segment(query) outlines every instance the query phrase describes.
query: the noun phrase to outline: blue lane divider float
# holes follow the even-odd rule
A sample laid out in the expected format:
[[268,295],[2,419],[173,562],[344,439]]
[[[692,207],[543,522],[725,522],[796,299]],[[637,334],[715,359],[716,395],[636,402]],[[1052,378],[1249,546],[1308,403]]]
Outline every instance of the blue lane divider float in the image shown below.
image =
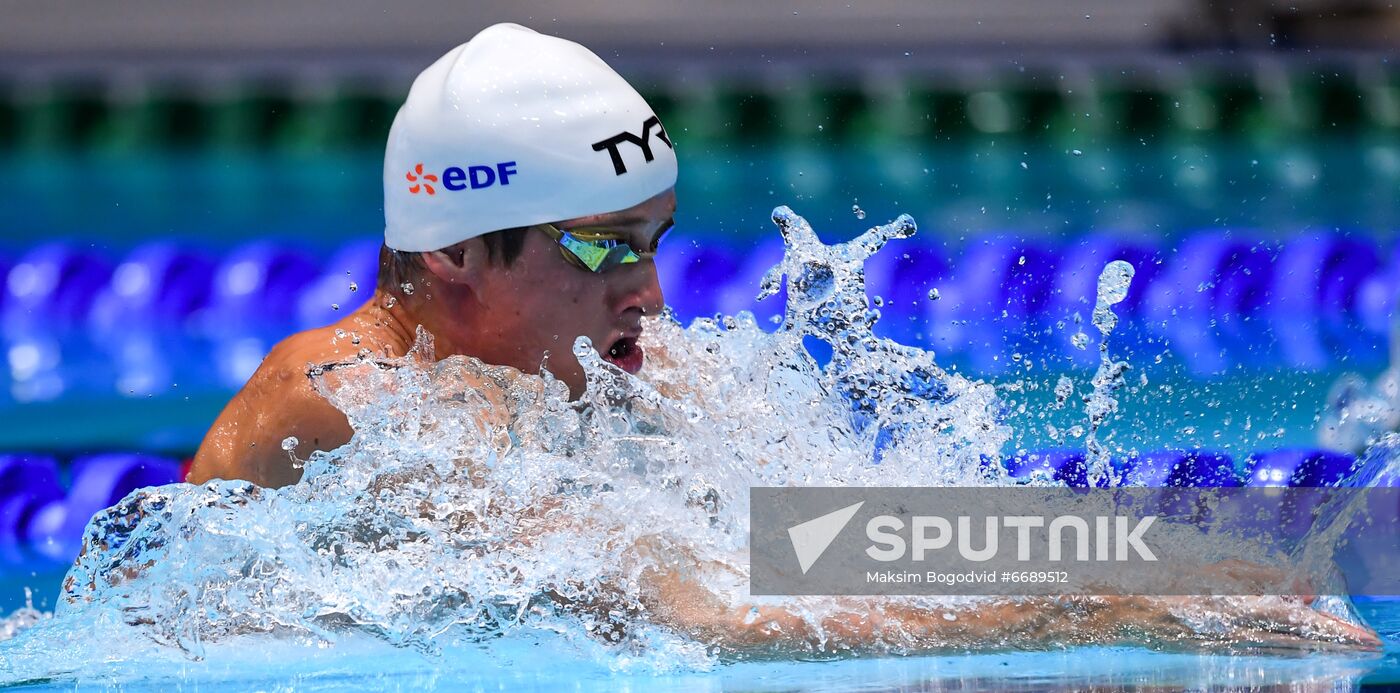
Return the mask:
[[[1105,265],[1115,260],[1124,260],[1133,265],[1135,272],[1127,298],[1114,309],[1121,319],[1141,315],[1144,297],[1161,272],[1164,263],[1158,250],[1150,245],[1113,236],[1096,235],[1074,242],[1064,249],[1055,279],[1050,306],[1051,314],[1065,320],[1079,314],[1082,321],[1080,328],[1096,343],[1100,334],[1091,327],[1093,310],[1096,304],[1098,279]],[[1098,362],[1096,350],[1072,348],[1072,338],[1078,329],[1063,329],[1055,331],[1062,350],[1083,364]]]
[[[1066,342],[1079,330],[1097,340],[1089,321],[1099,270],[1111,259],[1126,259],[1138,269],[1126,301],[1117,308],[1127,335],[1166,337],[1168,344],[1197,375],[1217,374],[1245,355],[1255,363],[1277,358],[1291,368],[1322,368],[1343,357],[1380,354],[1378,337],[1390,333],[1400,282],[1400,246],[1383,255],[1372,241],[1333,232],[1298,236],[1276,246],[1254,243],[1232,231],[1212,230],[1195,233],[1170,250],[1165,242],[1102,234],[1052,242],[1004,236],[978,238],[953,253],[922,237],[878,253],[867,268],[868,291],[883,298],[881,334],[951,355],[969,355],[972,367],[993,373],[1002,370],[1011,351],[1092,361],[1094,349],[1076,350]],[[255,362],[272,342],[293,330],[330,323],[370,295],[377,272],[378,238],[352,240],[324,261],[266,239],[245,244],[218,260],[173,241],[145,243],[113,264],[88,246],[50,242],[25,251],[4,274],[0,308],[8,337],[43,343],[47,335],[87,333],[104,340],[131,327],[159,326],[180,338],[214,338],[234,356],[215,356],[215,361]],[[768,234],[756,246],[672,241],[656,260],[668,302],[681,320],[752,309],[761,320],[781,311],[782,297],[755,304],[758,279],[782,251],[777,235]],[[1084,324],[1044,332],[1078,312]],[[258,337],[259,346],[232,344],[230,338]],[[36,377],[26,391],[45,391]],[[86,366],[67,359],[65,369]]]
[[1386,337],[1395,329],[1398,299],[1400,295],[1400,245],[1395,243],[1388,258],[1374,273],[1358,282],[1356,297],[1356,310],[1360,321],[1367,331],[1375,335]]
[[1273,261],[1268,248],[1239,238],[1231,232],[1199,232],[1187,239],[1169,260],[1167,269],[1148,290],[1144,307],[1146,316],[1153,324],[1153,328],[1168,337],[1191,369],[1198,374],[1220,373],[1229,364],[1223,339],[1240,334],[1244,329],[1240,318],[1252,316],[1267,301]]
[[237,248],[220,263],[214,278],[211,304],[195,318],[203,335],[212,339],[212,370],[222,387],[235,388],[242,385],[255,370],[273,344],[297,329],[297,311],[302,293],[320,274],[318,264],[301,251],[269,241],[257,241]]
[[98,254],[78,246],[61,242],[53,242],[41,245],[24,254],[9,270],[4,286],[0,288],[4,293],[5,325],[11,332],[37,330],[53,323],[74,323],[86,317],[95,297],[109,282],[112,272],[111,264]]
[[1333,451],[1316,449],[1282,449],[1271,451],[1257,452],[1249,457],[1247,473],[1247,485],[1253,487],[1289,486],[1294,487],[1316,487],[1337,486],[1352,476],[1357,469],[1358,460],[1354,456]]
[[1269,307],[1270,326],[1287,365],[1294,368],[1316,370],[1326,367],[1335,348],[1329,349],[1324,340],[1325,334],[1348,330],[1348,322],[1356,316],[1356,296],[1360,285],[1379,269],[1380,263],[1373,246],[1340,236],[1329,234],[1297,237],[1282,247],[1275,264],[1271,303]]
[[163,485],[180,481],[180,463],[174,460],[140,453],[107,453],[75,459],[72,465],[72,481],[66,498],[51,500],[36,511],[25,531],[25,538],[36,551],[54,560],[71,560],[80,550],[83,531],[93,514],[115,503],[136,488]]
[[1224,452],[1204,450],[1162,450],[1142,454],[1134,458],[1130,463],[1127,479],[1130,484],[1153,487],[1238,487],[1244,485],[1232,457]]
[[[867,262],[866,275],[867,293],[883,298],[882,319],[877,325],[877,332],[905,344],[927,345],[931,343],[931,336],[925,318],[929,304],[942,300],[943,286],[950,275],[950,263],[937,247],[919,242],[916,238],[912,241],[904,241],[897,247],[891,246],[889,251],[878,253]],[[940,291],[935,299],[929,294],[936,290]]]
[[781,292],[760,302],[756,298],[763,277],[768,270],[782,260],[785,248],[781,239],[775,235],[762,240],[757,247],[742,255],[742,259],[722,283],[714,287],[714,303],[712,312],[734,315],[741,311],[748,311],[754,314],[760,325],[771,326],[770,318],[783,315],[785,307],[785,293]]
[[[1129,485],[1153,487],[1319,487],[1345,485],[1353,478],[1361,463],[1355,456],[1330,450],[1301,448],[1254,452],[1248,457],[1241,468],[1227,452],[1207,450],[1161,450],[1142,453],[1126,459],[1113,458],[1112,464]],[[1011,477],[1024,479],[1038,473],[1071,486],[1082,487],[1087,485],[1086,453],[1081,449],[1051,448],[1011,456],[1002,462]]]
[[1019,326],[1024,325],[1030,317],[1043,313],[1052,294],[1058,255],[1050,248],[1038,243],[1008,236],[1000,236],[971,244],[954,264],[955,276],[941,300],[929,302],[928,318],[933,336],[932,345],[935,350],[946,350],[970,355],[976,368],[986,371],[999,371],[1006,367],[1005,360],[994,360],[1006,347],[1003,339],[1020,334]]
[[[718,311],[718,289],[731,283],[740,266],[740,254],[723,245],[709,244],[702,246],[685,243],[668,244],[667,252],[658,253],[656,260],[658,274],[667,303],[684,324],[693,318],[712,315]],[[757,293],[758,288],[755,284],[753,291]]]
[[11,299],[8,284],[10,273],[14,263],[13,258],[4,249],[0,249],[0,280],[3,280],[4,286],[0,286],[0,317],[6,313],[7,306]]
[[[1246,472],[1249,487],[1329,487],[1345,485],[1358,469],[1359,460],[1353,456],[1333,451],[1313,449],[1282,449],[1258,452],[1250,456]],[[1300,535],[1311,526],[1315,509],[1322,497],[1306,496],[1289,497],[1287,504],[1271,504],[1258,508],[1246,508],[1244,512],[1252,512],[1276,526],[1288,526],[1294,535]]]
[[1045,477],[1074,488],[1083,488],[1088,486],[1086,454],[1083,450],[1064,448],[1053,448],[1016,455],[1001,461],[1010,477],[1021,479],[1030,479],[1036,476]]
[[61,500],[65,494],[59,484],[59,471],[56,459],[43,455],[14,453],[0,455],[0,558],[7,563],[23,563],[26,557],[23,548],[28,542],[25,533],[36,512],[47,503]]
[[1105,265],[1116,260],[1126,261],[1134,266],[1135,272],[1132,282],[1133,289],[1115,309],[1119,316],[1137,314],[1146,294],[1145,287],[1152,284],[1163,268],[1163,255],[1155,244],[1116,236],[1094,235],[1070,243],[1062,252],[1054,286],[1052,306],[1066,313],[1072,310],[1090,311],[1094,308],[1097,294],[1097,281]]
[[341,247],[323,266],[323,273],[301,293],[297,307],[298,325],[301,330],[330,325],[357,308],[374,293],[378,272],[381,241],[370,238],[353,241]]
[[299,298],[303,290],[319,276],[319,266],[306,254],[271,241],[257,241],[235,249],[219,266],[214,277],[212,299],[209,311],[210,323],[207,327],[211,333],[234,332],[284,331],[294,327]]
[[135,326],[168,330],[181,328],[190,316],[208,305],[211,296],[214,262],[208,256],[173,242],[159,241],[139,246],[128,254],[112,273],[111,280],[97,295],[88,318],[89,324],[100,334],[123,332]]

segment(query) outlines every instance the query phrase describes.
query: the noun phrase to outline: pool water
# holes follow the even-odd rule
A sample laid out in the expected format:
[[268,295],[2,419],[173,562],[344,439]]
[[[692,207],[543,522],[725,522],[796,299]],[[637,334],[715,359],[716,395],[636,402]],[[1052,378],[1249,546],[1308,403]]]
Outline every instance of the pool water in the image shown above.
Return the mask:
[[[649,655],[645,628],[627,645],[608,649],[572,627],[509,630],[501,637],[463,637],[451,629],[426,641],[415,635],[443,617],[413,607],[425,568],[445,584],[498,600],[581,579],[614,556],[577,554],[550,544],[488,548],[478,573],[475,541],[456,548],[429,534],[400,537],[392,527],[420,514],[418,492],[473,493],[455,465],[456,452],[495,438],[459,421],[471,418],[456,399],[437,397],[465,365],[445,362],[429,370],[359,368],[325,391],[363,434],[332,455],[310,461],[309,482],[277,493],[186,487],[140,497],[96,522],[73,589],[81,602],[7,643],[7,669],[13,683],[27,683],[32,672],[49,681],[241,688],[266,684],[247,670],[277,671],[276,681],[311,687],[464,687],[744,689],[762,690],[939,687],[986,689],[1143,685],[1192,686],[1230,681],[1258,687],[1306,680],[1324,685],[1385,684],[1396,678],[1398,601],[1363,598],[1360,608],[1387,640],[1384,653],[1359,655],[1249,656],[1166,654],[1126,648],[835,660],[718,662],[675,655],[663,639]],[[511,401],[538,415],[516,444],[523,450],[485,476],[492,506],[510,516],[514,489],[525,503],[553,477],[606,481],[619,506],[630,508],[623,546],[670,519],[702,557],[727,547],[730,523],[742,522],[741,506],[728,502],[740,487],[786,477],[790,464],[759,465],[747,457],[794,454],[760,444],[779,416],[800,434],[809,425],[831,439],[812,448],[850,452],[853,459],[815,459],[796,448],[808,484],[834,478],[871,486],[901,477],[911,484],[971,477],[980,450],[1004,448],[1008,434],[995,427],[989,388],[952,375],[939,375],[941,390],[915,387],[895,376],[931,368],[931,355],[866,336],[879,316],[866,305],[859,245],[821,246],[801,221],[775,213],[787,233],[787,309],[782,330],[771,336],[744,319],[707,328],[654,327],[671,365],[653,366],[650,385],[609,373],[587,344],[576,345],[595,387],[609,387],[612,398],[639,387],[621,419],[579,417],[577,434],[567,432],[575,414],[549,407],[547,396],[512,385]],[[305,624],[339,600],[349,600],[353,617],[383,637],[344,633],[297,639],[220,634],[251,616],[254,623]],[[866,402],[900,403],[898,409],[865,411],[870,430],[913,420],[875,466],[856,461],[872,442],[849,420],[850,407]],[[645,394],[678,382],[697,388],[701,401],[717,406],[686,426],[666,417],[675,405]],[[691,528],[693,504],[667,506],[667,488],[688,488],[697,475],[717,489],[716,513]],[[448,469],[449,482],[421,487],[410,478],[394,477],[396,491],[361,509],[366,492],[404,463],[421,470]],[[98,658],[114,625],[132,614],[153,627],[118,651]],[[824,337],[832,347],[831,371],[816,372],[795,348],[803,335]],[[950,438],[981,429],[967,447],[948,445],[928,424],[945,405],[958,407]],[[330,539],[352,560],[316,567],[322,552],[286,541],[303,533]],[[150,562],[149,574],[111,582],[86,578],[132,558]],[[206,615],[185,599],[205,590],[249,611]],[[364,588],[400,577],[408,581],[404,600],[380,600]],[[653,464],[684,436],[694,454],[673,468]],[[613,455],[635,455],[659,481],[639,482]],[[542,582],[517,586],[515,573],[492,574],[494,560]],[[98,642],[71,642],[73,628],[90,624]],[[635,435],[662,422],[677,426],[667,437]],[[836,387],[850,402],[803,398]],[[713,436],[722,431],[737,457],[730,463]],[[580,529],[579,551],[606,545]],[[385,531],[400,539],[390,555],[378,548]],[[736,390],[735,383],[763,382],[769,394]],[[477,512],[486,538],[501,529]],[[846,373],[870,373],[870,382],[843,379]],[[1109,339],[1112,328],[1096,314],[1095,325]],[[231,525],[225,501],[241,506]],[[893,239],[902,222],[877,230]],[[420,598],[431,605],[438,599],[426,586]],[[747,426],[725,428],[726,416]],[[598,398],[593,411],[612,411]],[[581,447],[556,449],[566,439]]]
[[[339,641],[333,648],[312,648],[262,639],[234,640],[208,650],[204,662],[133,658],[120,662],[88,664],[84,684],[117,686],[124,690],[345,690],[369,688],[391,690],[762,691],[870,691],[893,690],[1036,691],[1048,690],[1193,689],[1280,687],[1289,690],[1364,690],[1400,686],[1400,600],[1357,600],[1357,608],[1385,639],[1385,649],[1378,654],[1281,656],[1160,653],[1134,648],[1076,648],[1043,652],[1015,652],[823,661],[765,661],[722,664],[710,670],[659,674],[627,672],[604,666],[564,639],[508,637],[470,646],[446,646],[440,655],[424,655],[412,650],[391,648],[371,639]],[[71,681],[21,683],[12,690],[73,690]]]
[[[814,140],[811,145],[729,142],[687,151],[679,189],[680,217],[673,239],[683,254],[718,245],[740,258],[774,249],[766,210],[783,201],[806,214],[829,242],[906,211],[922,224],[918,241],[956,264],[983,238],[1001,234],[1061,250],[1102,232],[1172,251],[1196,236],[1232,236],[1269,248],[1316,234],[1361,238],[1389,263],[1400,213],[1391,200],[1400,174],[1396,143],[1373,133],[1287,142],[1203,138],[1054,142],[1006,136],[897,146]],[[113,661],[74,661],[70,675],[14,684],[24,690],[71,689],[76,682],[165,690],[514,688],[594,690],[985,690],[1306,685],[1329,689],[1400,684],[1400,601],[1358,597],[1357,609],[1385,640],[1385,651],[1374,655],[1240,656],[1151,652],[1130,648],[721,664],[705,671],[654,672],[590,650],[572,638],[512,635],[484,642],[445,642],[434,656],[367,637],[343,636],[331,647],[248,637],[217,643],[197,663],[153,645]],[[16,155],[0,159],[0,209],[14,211],[0,253],[17,258],[35,244],[35,228],[116,261],[146,241],[174,237],[217,256],[257,238],[280,238],[323,260],[351,239],[373,238],[380,230],[379,150],[306,153]],[[1374,376],[1387,365],[1386,335],[1352,315],[1320,332],[1325,358],[1301,366],[1260,308],[1243,317],[1212,310],[1179,318],[1189,331],[1163,335],[1134,307],[1117,333],[1113,355],[1134,364],[1112,427],[1121,453],[1173,448],[1222,450],[1240,460],[1255,450],[1313,446],[1328,386],[1347,370]],[[188,455],[235,385],[211,344],[223,338],[204,335],[180,347],[176,373],[145,394],[118,390],[101,364],[65,363],[70,389],[48,399],[17,396],[15,369],[0,369],[0,450],[39,449],[71,454],[109,449],[141,449]],[[1072,309],[1052,301],[1030,315],[1017,314],[1014,296],[1004,312],[973,316],[974,338],[919,333],[900,335],[937,351],[940,365],[995,384],[1013,433],[1003,452],[1082,446],[1083,438],[1062,435],[1083,419],[1082,410],[1052,406],[1062,375],[1085,395],[1098,352],[1069,346],[1074,331],[1093,327],[1072,322]],[[751,261],[719,291],[702,282],[666,286],[683,318],[751,307],[760,261]],[[35,608],[52,610],[66,565],[35,560],[0,566],[0,614],[21,608],[29,586]],[[1226,340],[1191,342],[1189,332],[1212,332],[1222,321]],[[917,298],[940,286],[951,304],[949,285],[934,281],[905,292]],[[252,364],[278,334],[274,331],[254,342]],[[923,301],[911,324],[936,324]],[[83,323],[60,338],[88,339]],[[12,366],[18,337],[4,335]],[[780,305],[762,307],[759,318],[781,312]],[[890,304],[888,329],[903,308]]]

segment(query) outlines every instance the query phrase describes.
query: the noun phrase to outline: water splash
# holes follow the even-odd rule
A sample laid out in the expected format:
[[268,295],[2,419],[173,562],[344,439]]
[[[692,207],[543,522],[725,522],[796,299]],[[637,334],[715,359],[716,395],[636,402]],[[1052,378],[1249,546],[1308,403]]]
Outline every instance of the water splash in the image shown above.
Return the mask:
[[[941,370],[932,353],[873,335],[880,311],[867,300],[863,262],[888,242],[911,236],[917,228],[907,215],[834,246],[822,245],[806,221],[783,206],[773,214],[786,245],[785,257],[762,279],[761,298],[787,288],[787,308],[777,331],[764,332],[749,312],[680,325],[668,315],[647,319],[641,340],[649,361],[639,378],[606,363],[584,338],[574,345],[588,383],[578,402],[548,373],[536,376],[462,357],[436,358],[431,337],[420,331],[414,349],[399,359],[361,358],[312,370],[317,390],[346,415],[355,433],[348,445],[304,459],[303,483],[277,490],[224,481],[138,491],[93,520],[54,617],[35,624],[6,646],[0,681],[82,674],[81,665],[118,657],[198,659],[222,643],[256,635],[317,647],[343,642],[354,633],[429,654],[513,634],[549,634],[618,668],[674,669],[711,667],[717,653],[743,654],[720,633],[711,639],[670,627],[652,589],[657,572],[697,571],[720,608],[773,605],[747,595],[748,488],[756,485],[971,486],[1013,484],[996,460],[1010,435],[993,387]],[[818,654],[840,649],[820,627],[824,617],[869,614],[892,601],[801,597],[778,601],[813,633],[801,646]],[[1132,267],[1116,262],[1102,276],[1094,322],[1106,338],[1113,328],[1111,307],[1126,293]],[[1112,414],[1113,365],[1103,353],[1090,410]],[[972,598],[911,597],[899,602],[931,613],[952,613],[981,602]],[[899,653],[930,645],[913,633],[890,632],[876,647]],[[803,347],[810,337],[829,343],[833,357],[821,366]]]
[[17,610],[9,616],[0,620],[0,641],[9,640],[19,633],[30,628],[51,616],[34,608],[32,591],[25,587],[25,606]]
[[[151,640],[197,659],[209,644],[252,632],[331,643],[346,629],[372,633],[391,644],[431,651],[451,642],[496,636],[505,631],[547,630],[635,655],[650,666],[701,666],[712,660],[706,645],[656,624],[643,576],[677,554],[725,573],[717,599],[744,602],[749,488],[758,485],[970,485],[1005,482],[994,460],[1009,437],[993,388],[941,370],[930,353],[872,335],[879,313],[866,298],[863,262],[887,242],[915,233],[910,217],[872,228],[850,242],[825,247],[802,218],[782,207],[773,214],[788,247],[783,260],[764,277],[761,296],[789,287],[786,315],[776,332],[764,332],[749,313],[680,325],[668,316],[648,320],[642,340],[649,362],[639,379],[602,360],[584,338],[575,347],[589,384],[583,399],[572,403],[562,382],[460,357],[438,360],[426,333],[403,359],[362,358],[313,370],[316,388],[346,415],[356,434],[346,446],[305,459],[302,484],[267,490],[240,481],[167,487],[134,494],[96,519],[86,534],[87,549],[67,577],[56,619],[29,632],[0,671],[43,675],[52,664],[44,635],[61,639],[64,629],[116,621],[116,638]],[[834,358],[820,366],[802,346],[811,336],[830,343]],[[107,647],[114,638],[99,638],[90,647]]]
[[1136,269],[1124,260],[1113,260],[1104,267],[1097,282],[1097,299],[1091,320],[1101,335],[1099,347],[1100,364],[1092,380],[1092,392],[1086,399],[1086,410],[1089,420],[1086,442],[1087,456],[1086,463],[1089,482],[1094,486],[1117,486],[1122,484],[1121,474],[1113,467],[1109,449],[1099,438],[1098,431],[1119,408],[1115,392],[1123,386],[1125,373],[1130,367],[1126,361],[1112,361],[1108,355],[1108,339],[1119,321],[1112,307],[1126,299]]
[[1344,375],[1334,383],[1328,395],[1318,433],[1319,442],[1324,446],[1357,454],[1380,442],[1386,434],[1400,429],[1400,314],[1392,316],[1390,331],[1390,365],[1372,382],[1358,374],[1351,373]]

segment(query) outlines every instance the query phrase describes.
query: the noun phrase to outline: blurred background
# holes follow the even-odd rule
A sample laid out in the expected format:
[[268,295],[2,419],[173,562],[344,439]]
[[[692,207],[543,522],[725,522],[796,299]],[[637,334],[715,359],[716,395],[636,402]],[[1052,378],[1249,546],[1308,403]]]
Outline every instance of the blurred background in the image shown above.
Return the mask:
[[885,335],[935,350],[944,365],[999,384],[1017,437],[1011,455],[1048,447],[1081,448],[1087,420],[1081,402],[1099,358],[1100,333],[1089,324],[1098,272],[1109,259],[1130,259],[1138,272],[1108,353],[1132,364],[1109,441],[1125,457],[1152,449],[1207,450],[1238,462],[1277,450],[1314,451],[1332,399],[1382,398],[1368,383],[1386,370],[1399,272],[1400,186],[1400,10],[1381,0],[1203,2],[1198,0],[865,0],[858,2],[370,2],[363,0],[128,2],[3,0],[0,4],[0,445],[0,499],[52,477],[48,496],[0,505],[0,530],[48,538],[91,511],[68,502],[80,487],[104,505],[138,482],[160,481],[193,452],[213,418],[279,338],[351,311],[371,293],[382,226],[381,155],[389,123],[417,71],[488,24],[510,20],[587,44],[640,88],[666,124],[681,158],[678,223],[658,259],[669,302],[681,319],[753,309],[763,320],[781,312],[781,302],[754,302],[759,277],[782,253],[769,213],[787,203],[831,243],[908,212],[921,224],[916,238],[892,244],[868,268]]

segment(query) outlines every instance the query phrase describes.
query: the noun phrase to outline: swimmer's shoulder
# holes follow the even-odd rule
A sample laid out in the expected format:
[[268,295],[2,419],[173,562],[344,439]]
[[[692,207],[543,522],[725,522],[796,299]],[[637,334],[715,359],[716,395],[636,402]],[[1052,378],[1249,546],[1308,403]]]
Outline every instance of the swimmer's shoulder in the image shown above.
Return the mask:
[[246,479],[270,487],[298,481],[301,471],[293,469],[281,442],[292,436],[298,440],[295,455],[303,460],[316,450],[330,450],[347,442],[353,432],[345,416],[317,391],[310,372],[316,367],[353,360],[366,348],[382,356],[396,356],[401,347],[395,335],[380,328],[380,323],[365,317],[363,309],[332,325],[292,334],[275,345],[252,376],[215,421],[196,456],[190,479],[198,483],[213,477]]
[[411,345],[401,331],[394,329],[393,325],[371,301],[341,320],[331,325],[299,332],[284,339],[272,348],[262,364],[268,375],[283,380],[305,377],[315,367],[351,361],[366,353],[379,358],[397,358],[407,353]]
[[287,337],[272,348],[239,395],[256,401],[259,407],[270,406],[290,420],[313,415],[317,419],[343,420],[343,416],[317,391],[312,375],[318,368],[353,361],[367,351],[377,357],[396,357],[406,349],[396,343],[392,334],[379,334],[355,314],[332,325],[303,331]]

